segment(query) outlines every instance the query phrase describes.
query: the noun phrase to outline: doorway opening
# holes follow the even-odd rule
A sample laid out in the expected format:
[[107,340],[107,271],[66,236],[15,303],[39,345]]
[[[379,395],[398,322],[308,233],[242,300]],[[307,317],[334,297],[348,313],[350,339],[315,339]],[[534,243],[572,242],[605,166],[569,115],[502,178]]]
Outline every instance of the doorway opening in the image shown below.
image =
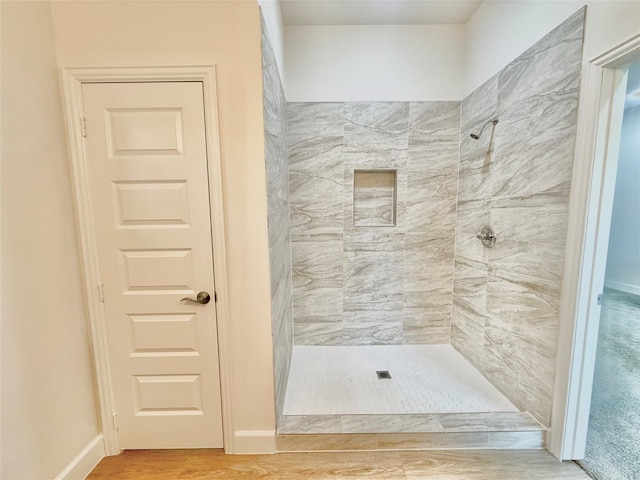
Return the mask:
[[636,60],[628,68],[624,110],[620,135],[620,145],[613,198],[602,302],[600,314],[591,403],[584,459],[579,464],[595,478],[611,480],[624,480],[633,478],[640,469],[640,245],[640,192],[637,187],[640,182],[640,75],[640,60]]
[[573,247],[565,262],[561,318],[567,318],[560,325],[560,338],[555,379],[554,406],[549,450],[561,460],[580,460],[584,458],[590,412],[602,301],[606,297],[605,282],[616,178],[630,66],[640,58],[640,35],[637,35],[594,58],[586,63],[583,75],[583,112],[576,149],[576,163],[572,187],[571,214],[566,242]]

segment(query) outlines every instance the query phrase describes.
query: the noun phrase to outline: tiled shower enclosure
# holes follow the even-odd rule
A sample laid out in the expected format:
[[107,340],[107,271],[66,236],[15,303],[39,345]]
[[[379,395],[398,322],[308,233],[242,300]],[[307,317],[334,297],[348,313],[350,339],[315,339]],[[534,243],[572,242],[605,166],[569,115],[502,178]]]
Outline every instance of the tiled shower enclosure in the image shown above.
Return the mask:
[[[530,412],[542,425],[549,426],[559,318],[559,303],[575,133],[585,10],[580,10],[462,101],[440,102],[286,103],[267,37],[263,37],[266,141],[275,361],[279,414],[281,410],[293,346],[334,346],[450,344],[520,410]],[[486,249],[474,235],[491,223],[499,238],[493,249]],[[493,118],[499,119],[476,140],[469,136]]]

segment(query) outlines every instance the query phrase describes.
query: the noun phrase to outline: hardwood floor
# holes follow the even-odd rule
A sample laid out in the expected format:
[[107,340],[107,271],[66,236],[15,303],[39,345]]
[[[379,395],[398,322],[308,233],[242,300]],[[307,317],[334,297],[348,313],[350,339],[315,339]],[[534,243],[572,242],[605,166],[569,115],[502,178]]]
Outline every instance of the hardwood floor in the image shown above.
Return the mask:
[[357,479],[414,480],[418,479],[441,480],[463,479],[468,480],[569,480],[590,479],[574,462],[559,462],[545,450],[468,450],[446,451],[399,451],[320,453],[284,453],[273,455],[227,455],[221,450],[141,450],[124,452],[120,455],[103,459],[90,475],[89,480],[109,479],[128,480],[176,480],[189,479],[203,480],[232,479],[236,480],[271,479],[289,480],[306,479],[322,480]]

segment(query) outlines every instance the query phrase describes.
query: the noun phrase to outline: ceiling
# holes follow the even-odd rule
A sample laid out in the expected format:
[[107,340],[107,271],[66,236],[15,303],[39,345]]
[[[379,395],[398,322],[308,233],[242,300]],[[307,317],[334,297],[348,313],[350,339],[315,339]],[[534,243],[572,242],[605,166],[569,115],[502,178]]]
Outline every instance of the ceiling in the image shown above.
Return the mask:
[[483,1],[451,0],[441,0],[437,1],[427,0],[281,0],[281,8],[284,25],[413,25],[432,24],[465,24]]

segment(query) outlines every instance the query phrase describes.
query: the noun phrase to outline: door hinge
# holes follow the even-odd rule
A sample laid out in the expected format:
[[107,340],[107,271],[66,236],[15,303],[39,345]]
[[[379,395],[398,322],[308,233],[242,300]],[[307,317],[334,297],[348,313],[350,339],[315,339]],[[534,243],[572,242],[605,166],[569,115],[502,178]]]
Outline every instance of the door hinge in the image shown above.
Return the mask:
[[599,293],[601,294],[597,294],[597,305],[602,305],[603,297],[603,293]]
[[217,303],[217,292],[214,291],[214,303]]
[[113,424],[114,430],[117,431],[119,430],[118,418],[118,414],[119,413],[115,412],[113,414],[112,412]]
[[104,284],[102,283],[98,283],[98,287],[99,299],[100,302],[104,302]]
[[80,119],[81,133],[83,137],[87,137],[86,128],[86,120],[84,116],[83,115]]

